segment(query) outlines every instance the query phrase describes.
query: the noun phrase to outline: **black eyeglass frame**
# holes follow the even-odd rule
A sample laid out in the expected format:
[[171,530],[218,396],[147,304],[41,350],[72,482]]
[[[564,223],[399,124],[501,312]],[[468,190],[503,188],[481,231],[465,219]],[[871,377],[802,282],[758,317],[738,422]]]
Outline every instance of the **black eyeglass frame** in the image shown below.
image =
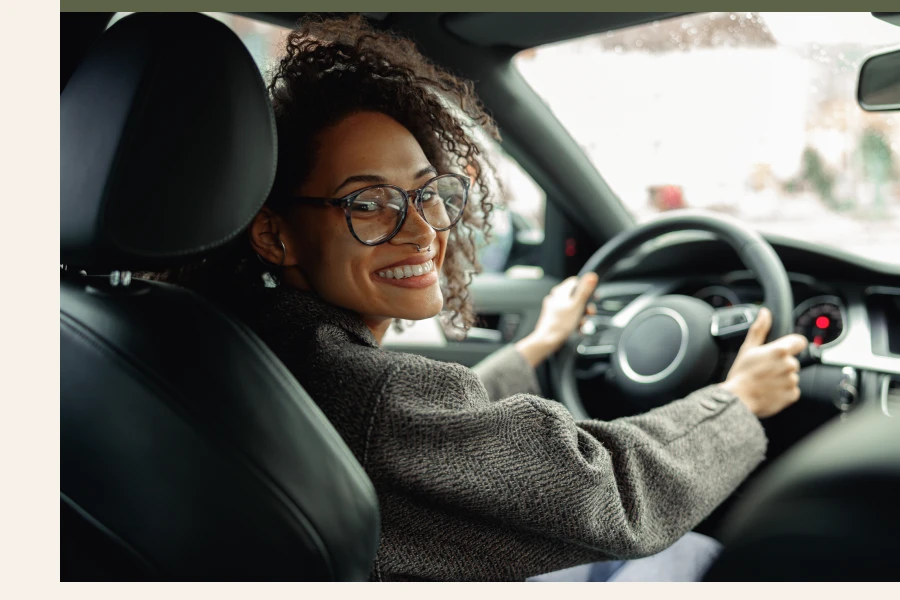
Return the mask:
[[[408,215],[408,207],[411,197],[416,210],[425,222],[436,231],[446,231],[452,229],[461,219],[467,205],[471,183],[471,179],[465,176],[456,174],[443,174],[430,179],[420,188],[412,190],[405,190],[398,186],[390,184],[376,184],[362,188],[340,198],[332,198],[301,196],[290,196],[289,200],[296,201],[302,204],[340,207],[344,209],[348,228],[355,239],[365,245],[374,246],[389,242],[402,228]],[[404,199],[401,218],[393,231],[382,239],[374,242],[367,242],[360,239],[353,228],[350,207],[357,197],[368,190],[387,187],[399,191]],[[421,193],[435,181],[444,178],[454,178],[462,182],[464,193],[463,204],[456,219],[448,226],[444,228],[438,228],[431,224],[425,216],[421,201]]]

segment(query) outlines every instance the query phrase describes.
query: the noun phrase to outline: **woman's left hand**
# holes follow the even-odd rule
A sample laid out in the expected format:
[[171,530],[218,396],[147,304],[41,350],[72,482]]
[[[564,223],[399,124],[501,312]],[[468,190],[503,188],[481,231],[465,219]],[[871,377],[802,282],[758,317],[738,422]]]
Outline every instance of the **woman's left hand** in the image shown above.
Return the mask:
[[580,324],[586,311],[586,306],[598,282],[598,276],[592,272],[580,277],[570,277],[554,287],[544,299],[540,316],[534,331],[516,344],[516,348],[529,362],[532,366],[536,366],[550,355],[558,350]]

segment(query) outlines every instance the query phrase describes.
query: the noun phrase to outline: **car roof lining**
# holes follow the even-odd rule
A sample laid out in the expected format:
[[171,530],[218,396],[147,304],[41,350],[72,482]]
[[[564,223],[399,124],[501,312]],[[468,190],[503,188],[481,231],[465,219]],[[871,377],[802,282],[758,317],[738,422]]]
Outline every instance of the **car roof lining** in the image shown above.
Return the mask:
[[[475,46],[491,48],[507,48],[515,51],[607,31],[629,27],[686,14],[682,12],[564,12],[560,13],[534,12],[513,13],[507,12],[457,12],[453,13],[440,13],[439,19],[444,29],[462,41]],[[301,18],[313,13],[299,12],[243,12],[238,14],[285,27],[293,27]],[[379,12],[362,13],[374,27],[390,27],[399,15],[394,13]],[[315,13],[321,15],[326,15],[331,13]]]
[[685,13],[657,13],[619,12],[607,13],[590,12],[586,13],[448,13],[442,20],[444,26],[450,33],[471,44],[484,47],[505,47],[519,50],[607,31],[623,28],[681,15]]

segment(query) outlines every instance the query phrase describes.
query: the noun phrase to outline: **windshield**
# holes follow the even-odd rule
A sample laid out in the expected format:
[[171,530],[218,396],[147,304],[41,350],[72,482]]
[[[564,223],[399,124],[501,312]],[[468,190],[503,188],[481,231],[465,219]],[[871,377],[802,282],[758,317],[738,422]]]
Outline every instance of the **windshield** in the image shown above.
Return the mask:
[[900,45],[900,29],[865,13],[712,13],[691,15],[522,51],[515,57],[515,65],[583,149],[637,221],[645,221],[660,212],[686,207],[709,209],[733,215],[762,231],[834,246],[874,259],[900,264],[900,113],[865,113],[855,98],[858,70],[865,56],[879,49]]

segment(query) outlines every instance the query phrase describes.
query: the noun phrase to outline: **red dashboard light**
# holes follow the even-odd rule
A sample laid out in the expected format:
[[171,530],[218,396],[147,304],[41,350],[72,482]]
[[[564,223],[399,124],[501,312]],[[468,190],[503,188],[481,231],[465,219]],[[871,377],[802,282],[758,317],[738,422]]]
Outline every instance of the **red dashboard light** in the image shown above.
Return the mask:
[[815,322],[817,327],[824,330],[828,328],[830,324],[830,319],[826,316],[818,316]]

